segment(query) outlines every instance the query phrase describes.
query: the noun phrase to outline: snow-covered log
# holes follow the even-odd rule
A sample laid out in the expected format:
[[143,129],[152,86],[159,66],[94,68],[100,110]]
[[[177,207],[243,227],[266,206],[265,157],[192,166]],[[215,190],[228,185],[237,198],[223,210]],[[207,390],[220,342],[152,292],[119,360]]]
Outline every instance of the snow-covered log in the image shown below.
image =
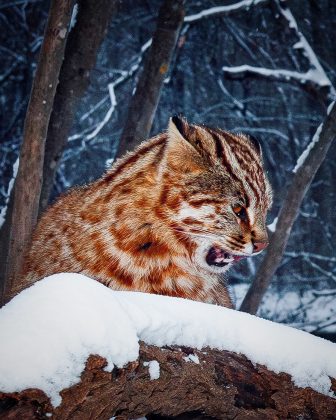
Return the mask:
[[304,418],[331,419],[336,411],[336,345],[303,332],[240,312],[212,305],[175,298],[131,292],[115,292],[95,281],[78,274],[58,274],[39,282],[16,297],[0,310],[0,419],[38,419],[51,417],[55,419],[108,419],[114,417],[134,419],[144,416],[150,420],[158,416],[183,418],[246,419]]
[[[0,393],[0,418],[5,419],[23,418],[36,419],[47,417],[63,420],[108,419],[114,416],[127,419],[134,419],[145,416],[149,419],[154,415],[198,419],[206,418],[223,419],[255,419],[296,418],[332,419],[336,411],[336,400],[321,394],[309,388],[299,388],[294,386],[289,375],[284,373],[277,374],[260,365],[255,366],[243,355],[223,350],[213,350],[206,348],[201,351],[190,348],[173,346],[160,348],[142,343],[138,359],[120,370],[116,368],[111,372],[103,371],[107,361],[99,356],[90,356],[79,383],[61,392],[63,402],[56,408],[52,406],[47,396],[41,390],[31,389],[18,393]],[[147,364],[155,360],[160,368],[158,379],[151,378],[151,371]],[[189,413],[190,417],[178,417]],[[336,381],[333,387],[336,391]]]

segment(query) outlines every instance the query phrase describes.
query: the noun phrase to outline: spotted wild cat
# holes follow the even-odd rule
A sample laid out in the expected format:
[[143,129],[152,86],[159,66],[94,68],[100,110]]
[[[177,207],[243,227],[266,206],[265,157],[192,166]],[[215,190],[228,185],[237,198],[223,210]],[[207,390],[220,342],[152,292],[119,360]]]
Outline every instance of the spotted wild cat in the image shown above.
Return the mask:
[[175,117],[170,120],[167,132],[142,143],[136,150],[117,161],[103,177],[89,185],[73,189],[51,206],[42,217],[33,236],[31,247],[26,258],[21,287],[25,287],[45,276],[60,272],[80,272],[101,282],[112,289],[139,291],[182,297],[231,307],[228,290],[219,278],[219,274],[224,272],[235,262],[260,252],[267,244],[267,235],[265,225],[266,214],[271,204],[271,189],[264,172],[259,144],[250,137],[200,125],[189,124],[183,119]]

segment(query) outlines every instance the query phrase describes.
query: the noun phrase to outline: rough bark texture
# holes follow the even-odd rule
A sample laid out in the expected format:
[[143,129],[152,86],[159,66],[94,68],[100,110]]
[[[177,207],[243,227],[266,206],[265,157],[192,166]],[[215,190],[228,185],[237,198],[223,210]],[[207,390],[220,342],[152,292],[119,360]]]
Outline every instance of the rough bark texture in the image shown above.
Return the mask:
[[256,313],[272,277],[280,263],[293,225],[304,197],[317,171],[324,160],[329,148],[336,137],[336,104],[335,102],[331,110],[323,124],[319,140],[313,147],[304,162],[294,175],[282,207],[279,214],[276,229],[272,236],[263,261],[242,303],[240,310],[252,314]]
[[120,140],[118,152],[118,156],[123,155],[126,151],[134,149],[139,143],[147,138],[150,132],[156,110],[160,97],[161,90],[168,71],[171,60],[184,18],[184,0],[164,0],[159,12],[158,18],[157,27],[152,39],[152,44],[149,52],[144,64],[144,68],[134,94],[131,99],[125,125]]
[[99,47],[105,36],[111,17],[117,9],[119,0],[79,0],[78,5],[78,12],[75,25],[69,34],[64,59],[60,73],[59,83],[55,97],[53,109],[50,119],[46,141],[43,174],[43,182],[40,200],[40,213],[47,207],[57,169],[72,126],[77,104],[85,92],[89,83],[90,74],[95,64]]
[[13,191],[9,198],[7,206],[7,212],[5,221],[0,230],[0,307],[2,307],[5,302],[5,273],[8,250],[10,230],[11,226],[10,221],[10,217],[7,215],[11,215],[13,210],[13,201],[14,203]]
[[[103,371],[106,361],[98,356],[90,356],[80,383],[62,392],[62,404],[54,410],[45,394],[38,390],[27,390],[20,393],[6,394],[0,392],[0,419],[37,419],[46,418],[46,413],[51,413],[53,419],[65,420],[106,419],[116,416],[121,419],[136,418],[146,415],[148,419],[170,418],[189,419],[297,419],[334,419],[336,411],[336,400],[309,389],[298,388],[294,386],[289,375],[270,372],[263,366],[254,366],[245,356],[225,351],[211,350],[197,351],[193,349],[172,347],[162,349],[152,346],[141,344],[139,359],[123,369],[115,369],[110,373]],[[156,380],[150,380],[148,369],[143,362],[157,360],[160,365],[160,377]],[[191,353],[196,354],[199,358],[199,364],[184,359]],[[332,388],[336,391],[336,384],[334,380]]]
[[37,220],[39,201],[41,190],[45,140],[60,70],[63,59],[64,52],[73,6],[73,0],[55,0],[51,2],[49,15],[32,89],[24,126],[23,141],[20,152],[20,162],[18,172],[13,191],[14,197],[12,213],[7,215],[7,220],[10,225],[9,234],[2,245],[2,264],[0,276],[4,286],[4,293],[9,292],[20,272],[24,253]]

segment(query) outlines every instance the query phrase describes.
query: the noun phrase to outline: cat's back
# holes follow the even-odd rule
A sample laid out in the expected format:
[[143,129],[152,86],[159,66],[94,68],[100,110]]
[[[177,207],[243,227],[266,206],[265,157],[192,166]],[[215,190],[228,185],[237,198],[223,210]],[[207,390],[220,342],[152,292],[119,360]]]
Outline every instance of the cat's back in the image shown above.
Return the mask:
[[[144,194],[147,200],[151,194],[155,196],[154,189],[155,180],[153,162],[160,163],[156,157],[158,150],[165,141],[166,135],[161,135],[148,141],[138,149],[119,160],[100,178],[89,185],[73,188],[58,199],[42,216],[33,234],[29,250],[26,256],[19,291],[40,279],[52,274],[63,272],[82,272],[105,283],[109,282],[111,277],[103,268],[109,264],[111,259],[112,245],[115,241],[113,227],[118,220],[121,227],[121,211],[127,209],[126,217],[132,224],[138,212],[144,213],[144,208],[133,207],[137,199],[141,201]],[[129,193],[133,190],[137,190],[137,193]]]

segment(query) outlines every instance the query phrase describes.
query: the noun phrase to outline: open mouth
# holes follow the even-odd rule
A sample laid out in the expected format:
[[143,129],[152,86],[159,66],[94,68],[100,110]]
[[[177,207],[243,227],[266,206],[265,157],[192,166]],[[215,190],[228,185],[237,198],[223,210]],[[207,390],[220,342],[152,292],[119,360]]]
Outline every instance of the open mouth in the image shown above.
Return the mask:
[[206,256],[206,261],[208,265],[213,266],[222,267],[235,261],[238,261],[246,257],[238,255],[235,255],[230,253],[218,247],[213,246],[215,247],[211,247]]

